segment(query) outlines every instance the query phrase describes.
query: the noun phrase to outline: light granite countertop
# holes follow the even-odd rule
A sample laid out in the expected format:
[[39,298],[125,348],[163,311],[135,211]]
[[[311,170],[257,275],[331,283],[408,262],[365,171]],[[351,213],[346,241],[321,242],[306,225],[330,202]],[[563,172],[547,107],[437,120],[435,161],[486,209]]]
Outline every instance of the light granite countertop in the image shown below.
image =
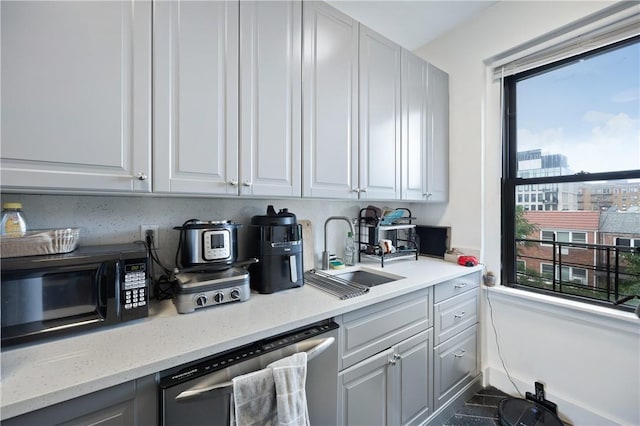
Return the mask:
[[435,259],[420,257],[417,261],[405,259],[387,262],[382,269],[379,263],[364,262],[353,268],[373,269],[407,278],[371,288],[368,294],[345,300],[341,300],[309,285],[265,295],[252,292],[249,300],[203,309],[187,314],[178,314],[171,300],[152,304],[147,318],[117,326],[43,343],[4,350],[1,354],[0,367],[0,416],[2,420],[145,376],[324,319],[329,318],[479,270],[481,267],[465,267]]

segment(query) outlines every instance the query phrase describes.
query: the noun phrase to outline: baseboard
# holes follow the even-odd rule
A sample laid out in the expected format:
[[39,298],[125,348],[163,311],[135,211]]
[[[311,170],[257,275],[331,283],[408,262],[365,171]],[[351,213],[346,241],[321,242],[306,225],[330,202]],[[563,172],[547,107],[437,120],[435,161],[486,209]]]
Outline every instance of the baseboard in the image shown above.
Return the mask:
[[[636,424],[632,421],[620,419],[603,413],[598,413],[592,408],[581,402],[573,400],[568,397],[547,392],[546,398],[551,401],[557,404],[559,417],[567,424],[578,425],[621,425]],[[494,386],[502,391],[515,397],[520,397],[513,385],[503,370],[489,367],[484,370],[485,385],[489,386]],[[529,378],[525,379],[512,377],[513,381],[523,395],[528,391],[533,393],[535,378]]]
[[481,389],[483,388],[483,382],[482,373],[475,378],[444,405],[434,412],[423,424],[423,426],[427,425],[440,426],[442,425],[454,415],[456,411],[462,407],[467,401]]

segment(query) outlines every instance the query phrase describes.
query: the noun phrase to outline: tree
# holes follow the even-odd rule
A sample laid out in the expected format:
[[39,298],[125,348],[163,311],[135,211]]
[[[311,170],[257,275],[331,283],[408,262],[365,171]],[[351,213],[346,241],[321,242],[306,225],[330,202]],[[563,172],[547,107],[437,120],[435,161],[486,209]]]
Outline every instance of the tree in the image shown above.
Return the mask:
[[[515,235],[516,239],[525,239],[538,230],[537,226],[527,221],[525,217],[525,211],[523,206],[516,206],[515,215]],[[529,242],[523,242],[524,246],[529,246],[533,244]]]

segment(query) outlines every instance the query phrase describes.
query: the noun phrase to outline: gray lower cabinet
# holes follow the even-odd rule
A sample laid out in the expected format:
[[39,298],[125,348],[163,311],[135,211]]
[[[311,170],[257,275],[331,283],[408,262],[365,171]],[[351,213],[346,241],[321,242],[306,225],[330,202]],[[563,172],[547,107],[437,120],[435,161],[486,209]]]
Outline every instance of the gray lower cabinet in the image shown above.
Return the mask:
[[478,338],[477,340],[480,272],[470,274],[438,284],[434,288],[434,409],[439,409],[454,401],[455,397],[479,376]]
[[27,426],[40,425],[73,426],[89,425],[112,426],[139,426],[156,425],[158,420],[157,390],[155,374],[83,396],[3,421],[2,426]]
[[367,359],[340,373],[339,382],[340,417],[342,425],[398,425],[419,424],[431,414],[431,372],[431,328]]
[[431,289],[425,289],[346,314],[336,320],[341,322],[340,334],[341,368],[339,375],[339,425],[396,425],[421,424],[433,411],[432,364],[433,330],[431,326]]

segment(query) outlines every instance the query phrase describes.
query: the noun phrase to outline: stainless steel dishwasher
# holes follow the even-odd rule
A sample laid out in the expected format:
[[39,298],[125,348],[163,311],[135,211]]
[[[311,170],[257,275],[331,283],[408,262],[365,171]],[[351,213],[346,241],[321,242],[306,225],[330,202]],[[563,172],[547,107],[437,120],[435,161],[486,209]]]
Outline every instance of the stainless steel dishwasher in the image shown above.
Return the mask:
[[231,378],[264,368],[270,363],[298,352],[305,351],[308,355],[306,390],[310,421],[313,426],[333,425],[337,424],[338,357],[338,324],[331,320],[326,320],[219,354],[163,372],[160,378],[160,424],[164,426],[214,425],[229,426],[229,414],[232,390]]

